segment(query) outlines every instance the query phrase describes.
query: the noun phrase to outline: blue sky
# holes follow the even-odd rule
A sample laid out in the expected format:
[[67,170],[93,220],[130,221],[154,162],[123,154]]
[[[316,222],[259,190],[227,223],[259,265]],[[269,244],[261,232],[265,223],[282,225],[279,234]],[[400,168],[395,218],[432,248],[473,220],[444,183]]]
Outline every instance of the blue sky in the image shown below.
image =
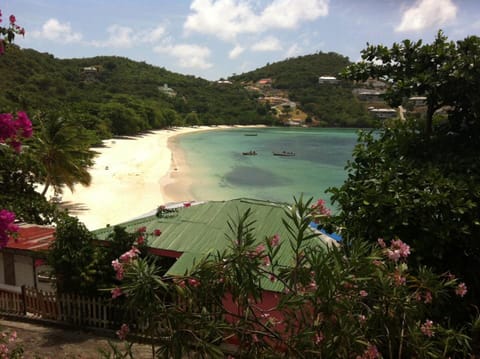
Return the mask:
[[442,28],[450,40],[464,39],[467,35],[480,35],[480,0],[227,0],[9,0],[0,0],[4,23],[10,14],[15,14],[18,24],[26,28],[25,38],[17,37],[16,43],[22,47],[50,53],[59,58],[75,58],[102,55],[117,55],[159,66],[172,71],[213,80],[248,71],[286,58],[319,52],[336,52],[349,57],[351,61],[358,61],[366,43],[390,45],[406,38],[431,42],[438,30]]

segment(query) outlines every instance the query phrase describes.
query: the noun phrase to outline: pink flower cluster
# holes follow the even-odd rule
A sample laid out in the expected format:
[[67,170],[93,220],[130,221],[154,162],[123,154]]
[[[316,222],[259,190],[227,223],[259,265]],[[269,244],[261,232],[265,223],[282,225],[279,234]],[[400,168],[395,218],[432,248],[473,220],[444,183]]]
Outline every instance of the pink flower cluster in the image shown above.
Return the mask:
[[314,216],[320,216],[327,217],[331,216],[331,210],[326,207],[326,203],[325,200],[321,199],[319,199],[316,204],[312,205],[311,208],[313,212]]
[[380,247],[384,249],[387,256],[391,261],[397,262],[401,259],[406,259],[410,254],[410,246],[405,243],[399,239],[392,240],[389,248],[388,249],[385,242],[382,238],[378,238],[378,243]]
[[131,249],[120,256],[120,261],[124,263],[128,263],[132,261],[134,259],[138,257],[138,254],[141,252],[136,247],[132,247]]
[[435,335],[433,328],[433,321],[429,320],[427,320],[421,325],[420,329],[423,334],[429,337],[431,337]]
[[[137,258],[140,252],[136,247],[132,247],[130,250],[121,255],[119,259],[114,260],[111,262],[112,266],[116,273],[116,279],[121,281],[124,277],[124,265],[131,262],[133,259]],[[112,291],[112,297],[113,295],[113,289]]]
[[277,234],[275,234],[271,239],[270,243],[271,247],[275,247],[279,245],[280,243],[280,236]]
[[[16,19],[14,15],[10,15],[9,17],[9,21],[10,23],[8,28],[0,27],[0,34],[4,35],[6,39],[0,39],[0,55],[2,55],[5,51],[5,41],[10,42],[14,39],[15,34],[19,34],[23,36],[25,35],[25,30],[21,27],[16,24]],[[0,24],[2,21],[2,13],[0,9]]]
[[15,223],[14,225],[15,218],[15,214],[7,210],[4,209],[0,210],[0,249],[4,247],[7,244],[8,240],[8,235],[12,233],[14,233],[18,231],[18,227]]
[[32,124],[30,120],[25,112],[18,112],[15,120],[13,113],[4,113],[0,114],[0,143],[5,143],[8,141],[11,147],[15,149],[19,153],[21,149],[21,143],[19,139],[22,137],[27,138],[31,137],[33,132],[32,128]]
[[121,340],[125,340],[127,336],[130,331],[129,326],[126,324],[122,324],[121,328],[116,333],[119,339]]
[[461,284],[460,282],[455,290],[456,295],[461,296],[459,297],[463,297],[465,296],[467,292],[467,288],[466,284],[462,282]]
[[357,356],[356,359],[374,359],[379,358],[381,357],[380,353],[375,345],[369,344],[369,345],[365,351],[364,352],[362,356]]

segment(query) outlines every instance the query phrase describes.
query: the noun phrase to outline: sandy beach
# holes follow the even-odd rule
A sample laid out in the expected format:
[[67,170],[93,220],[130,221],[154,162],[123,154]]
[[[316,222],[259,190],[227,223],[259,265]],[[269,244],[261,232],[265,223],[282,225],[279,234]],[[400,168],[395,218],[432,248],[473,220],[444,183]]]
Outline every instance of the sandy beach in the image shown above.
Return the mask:
[[91,230],[102,228],[109,224],[114,225],[131,219],[152,211],[160,205],[172,202],[195,200],[188,191],[189,187],[189,179],[182,175],[186,169],[181,155],[172,151],[175,147],[172,143],[171,139],[178,135],[194,132],[228,128],[230,126],[221,126],[215,127],[202,126],[193,128],[178,128],[166,130],[157,130],[140,136],[117,139],[111,139],[103,141],[104,147],[94,149],[100,154],[95,158],[95,165],[89,170],[93,180],[88,188],[81,185],[75,186],[73,194],[67,187],[62,196],[62,206],[68,209],[70,214],[77,217]]

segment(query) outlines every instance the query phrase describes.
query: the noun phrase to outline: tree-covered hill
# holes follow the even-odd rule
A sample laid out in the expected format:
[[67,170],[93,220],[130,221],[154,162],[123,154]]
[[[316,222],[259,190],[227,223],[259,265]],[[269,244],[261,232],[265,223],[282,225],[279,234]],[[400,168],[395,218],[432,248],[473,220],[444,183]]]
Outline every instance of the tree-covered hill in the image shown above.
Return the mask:
[[353,84],[349,82],[340,82],[336,84],[325,84],[319,85],[319,76],[333,76],[337,77],[340,72],[351,63],[348,58],[333,52],[325,53],[320,53],[291,58],[262,67],[250,72],[232,76],[230,81],[255,84],[261,79],[272,78],[272,88],[287,91],[290,99],[296,102],[304,112],[320,121],[321,124],[331,126],[369,126],[370,118],[365,108],[352,94]]
[[[74,118],[87,128],[95,130],[101,137],[131,134],[140,131],[184,123],[191,124],[239,124],[270,123],[271,121],[253,96],[241,86],[221,84],[194,77],[171,72],[161,68],[119,57],[100,57],[76,59],[58,59],[49,54],[11,46],[0,62],[0,112],[24,110],[33,115],[38,112],[57,113]],[[174,91],[174,96],[161,91],[165,83]]]
[[[247,90],[245,86],[246,82],[254,83],[262,78],[273,78],[273,88],[287,91],[290,99],[296,102],[301,110],[323,126],[368,126],[369,117],[364,108],[353,96],[351,83],[342,83],[335,85],[318,85],[318,76],[336,75],[350,63],[346,57],[333,53],[321,53],[293,58],[271,64],[251,72],[231,77],[232,83],[219,83],[171,72],[163,68],[119,57],[109,56],[75,59],[58,59],[47,53],[42,53],[29,49],[21,49],[12,45],[0,63],[0,112],[24,110],[33,116],[37,113],[56,114],[74,119],[88,129],[93,130],[102,138],[118,135],[129,135],[141,131],[177,125],[216,124],[272,124],[274,120],[269,108],[257,100],[258,94]],[[164,84],[170,92],[164,91]]]

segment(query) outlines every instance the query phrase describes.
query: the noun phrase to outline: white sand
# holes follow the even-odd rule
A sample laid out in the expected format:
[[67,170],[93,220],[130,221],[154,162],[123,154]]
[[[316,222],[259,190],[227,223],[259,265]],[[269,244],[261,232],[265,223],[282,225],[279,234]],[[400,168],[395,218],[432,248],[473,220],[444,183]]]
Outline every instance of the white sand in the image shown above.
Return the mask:
[[104,140],[105,147],[95,149],[99,154],[95,159],[95,165],[89,170],[93,180],[88,188],[81,185],[75,186],[73,193],[65,188],[62,198],[62,206],[68,208],[71,215],[76,216],[91,230],[104,227],[108,224],[114,225],[142,215],[155,209],[160,205],[175,201],[192,201],[186,185],[184,189],[177,182],[175,193],[165,193],[173,181],[178,181],[179,174],[182,170],[177,161],[171,169],[173,156],[168,144],[168,139],[179,134],[216,129],[230,128],[226,126],[211,127],[202,126],[195,128],[178,128],[174,130],[158,130],[146,135],[121,139]]

